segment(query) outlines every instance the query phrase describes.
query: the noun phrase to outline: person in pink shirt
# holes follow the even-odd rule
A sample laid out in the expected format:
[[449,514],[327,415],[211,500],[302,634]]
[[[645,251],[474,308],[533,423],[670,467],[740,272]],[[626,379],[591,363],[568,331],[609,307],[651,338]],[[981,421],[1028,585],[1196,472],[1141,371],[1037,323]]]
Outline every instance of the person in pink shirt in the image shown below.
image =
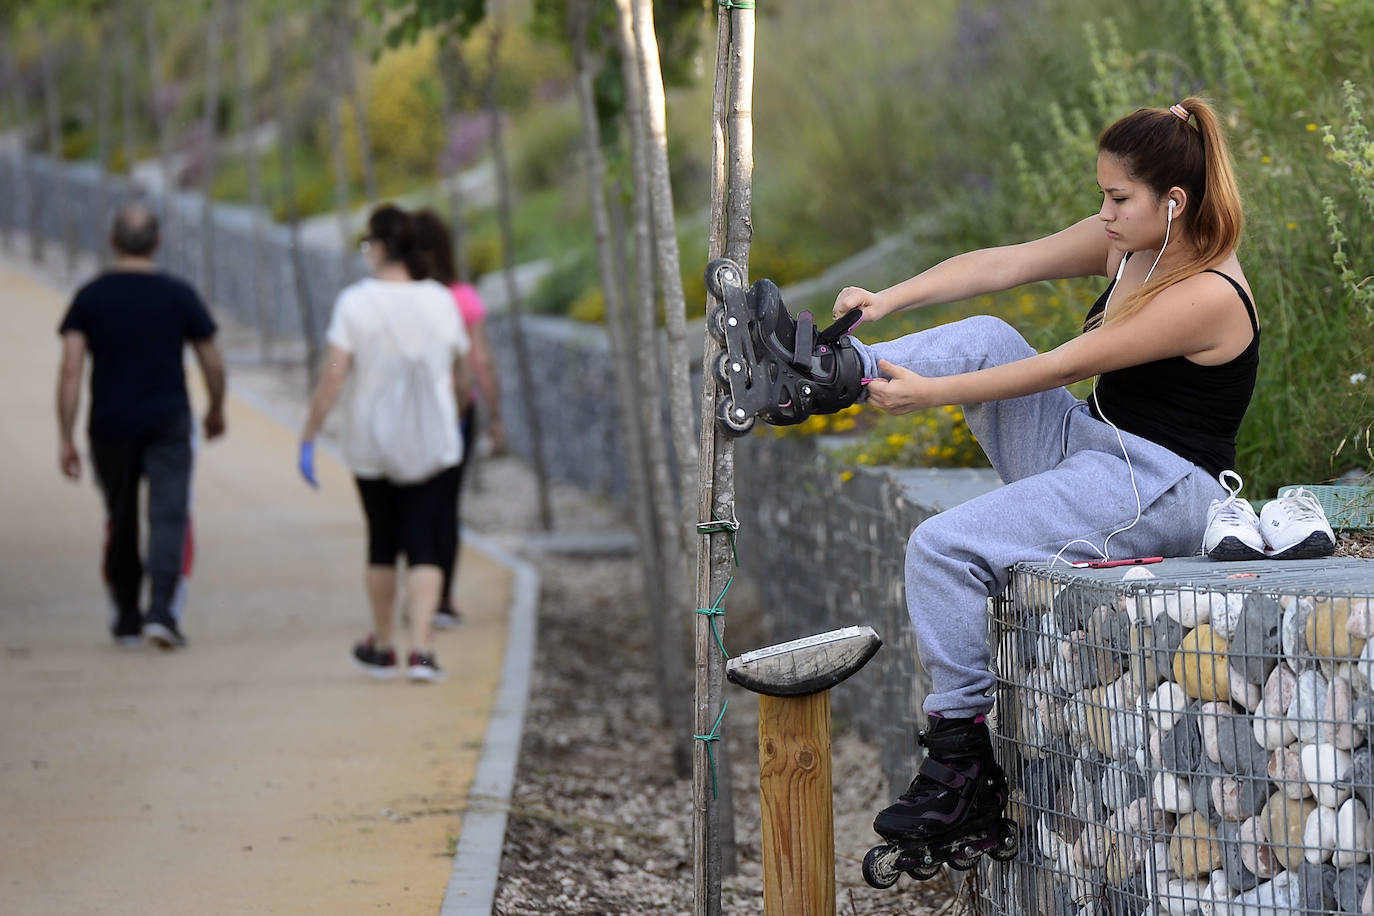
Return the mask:
[[501,409],[500,390],[495,374],[494,361],[485,327],[486,308],[476,288],[458,277],[454,264],[452,236],[444,220],[431,210],[425,209],[414,214],[418,245],[425,254],[429,276],[450,289],[472,344],[469,356],[477,384],[478,398],[461,412],[460,429],[467,457],[459,471],[458,499],[454,501],[452,524],[444,527],[445,536],[452,535],[444,553],[448,563],[443,568],[443,586],[434,624],[441,628],[453,628],[461,621],[461,612],[453,594],[460,535],[458,518],[462,483],[466,469],[475,454],[479,413],[494,452],[503,451],[506,441]]

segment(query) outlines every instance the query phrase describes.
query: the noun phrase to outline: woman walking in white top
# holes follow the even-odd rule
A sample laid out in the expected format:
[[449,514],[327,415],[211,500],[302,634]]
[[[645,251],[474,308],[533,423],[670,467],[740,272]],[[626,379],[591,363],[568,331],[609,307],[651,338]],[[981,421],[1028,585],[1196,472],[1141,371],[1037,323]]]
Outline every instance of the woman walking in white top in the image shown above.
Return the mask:
[[466,358],[470,345],[448,289],[426,277],[423,254],[417,249],[411,216],[390,204],[372,212],[363,249],[373,275],[340,292],[326,336],[328,347],[300,445],[300,471],[314,486],[313,444],[333,406],[342,399],[343,411],[340,438],[344,460],[355,476],[368,527],[368,553],[365,580],[373,618],[373,632],[354,647],[354,662],[373,677],[392,678],[399,673],[392,637],[400,554],[406,557],[406,597],[410,634],[407,674],[414,681],[438,681],[444,677],[433,652],[433,621],[442,582],[443,525],[449,521],[463,455],[456,419],[472,397]]

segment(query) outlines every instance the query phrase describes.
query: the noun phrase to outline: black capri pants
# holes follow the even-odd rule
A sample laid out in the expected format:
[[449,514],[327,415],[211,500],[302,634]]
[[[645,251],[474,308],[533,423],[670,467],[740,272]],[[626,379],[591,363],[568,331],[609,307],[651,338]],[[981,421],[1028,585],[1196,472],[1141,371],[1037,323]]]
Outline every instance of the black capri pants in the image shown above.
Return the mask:
[[384,479],[355,477],[368,526],[368,564],[375,566],[395,566],[400,554],[404,553],[409,567],[424,565],[443,566],[445,547],[453,542],[453,535],[444,529],[454,524],[453,507],[461,477],[461,464],[446,469],[419,484],[401,485]]

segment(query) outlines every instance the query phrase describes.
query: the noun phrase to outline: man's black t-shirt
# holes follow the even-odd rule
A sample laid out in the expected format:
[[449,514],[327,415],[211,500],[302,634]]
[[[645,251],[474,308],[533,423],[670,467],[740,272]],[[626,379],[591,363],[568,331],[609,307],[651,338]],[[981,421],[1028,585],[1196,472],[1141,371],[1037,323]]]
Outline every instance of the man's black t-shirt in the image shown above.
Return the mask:
[[187,341],[202,341],[215,335],[216,325],[194,289],[182,280],[163,273],[107,272],[78,290],[58,332],[79,331],[84,335],[93,360],[88,433],[96,439],[129,439],[146,435],[190,408],[186,388],[182,349]]

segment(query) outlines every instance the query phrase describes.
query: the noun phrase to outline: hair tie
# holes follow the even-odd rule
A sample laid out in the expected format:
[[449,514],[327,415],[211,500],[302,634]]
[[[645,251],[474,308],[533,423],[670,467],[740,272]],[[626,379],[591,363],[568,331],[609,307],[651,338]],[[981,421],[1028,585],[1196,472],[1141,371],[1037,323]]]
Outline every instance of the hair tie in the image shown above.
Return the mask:
[[1180,104],[1174,104],[1169,109],[1170,112],[1186,123],[1190,117],[1190,113]]

